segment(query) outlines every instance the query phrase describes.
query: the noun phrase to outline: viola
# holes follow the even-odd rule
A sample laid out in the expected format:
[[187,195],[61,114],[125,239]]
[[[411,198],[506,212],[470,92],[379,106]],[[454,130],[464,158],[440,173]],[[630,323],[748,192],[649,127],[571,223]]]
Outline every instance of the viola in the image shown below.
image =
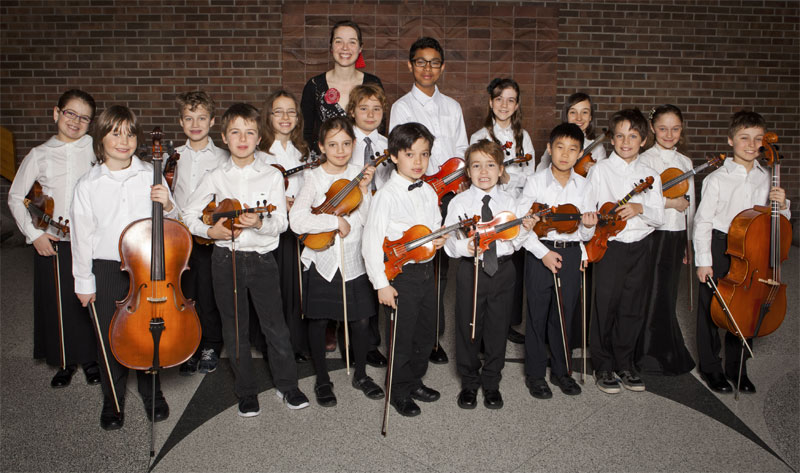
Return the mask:
[[477,215],[471,218],[466,218],[452,225],[440,229],[434,232],[424,225],[415,225],[406,230],[399,239],[395,240],[384,239],[383,247],[385,264],[385,274],[390,281],[402,272],[402,266],[409,262],[426,262],[434,257],[436,250],[432,242],[438,238],[453,231],[470,227],[474,225],[480,220]]
[[[188,261],[192,248],[192,237],[187,228],[176,220],[163,218],[163,211],[161,203],[153,201],[151,218],[140,219],[129,224],[121,234],[119,245],[122,270],[128,272],[130,277],[130,287],[125,299],[116,303],[117,307],[109,328],[109,340],[114,357],[123,365],[131,369],[155,371],[181,364],[195,353],[200,341],[201,329],[193,301],[185,298],[181,290],[181,275],[188,267]],[[161,133],[153,132],[153,156],[154,186],[162,183]]]
[[69,232],[69,219],[63,221],[60,215],[57,221],[53,219],[54,206],[54,202],[53,198],[43,193],[41,185],[37,180],[33,185],[23,202],[31,216],[34,227],[43,230],[51,227],[55,229],[57,235],[66,236]]
[[689,185],[687,179],[695,175],[709,167],[718,167],[723,163],[726,157],[723,153],[719,155],[708,158],[707,162],[688,171],[684,172],[677,168],[669,168],[663,171],[660,175],[662,182],[662,194],[667,198],[677,198],[686,195],[689,189]]
[[611,202],[607,202],[602,205],[598,213],[599,218],[594,235],[591,239],[585,246],[589,262],[597,262],[603,257],[607,249],[609,237],[616,235],[625,228],[626,222],[619,217],[616,212],[619,207],[626,204],[633,197],[637,194],[645,191],[651,187],[654,181],[653,176],[649,176],[634,187],[635,188],[616,203]]
[[[717,299],[712,299],[711,316],[715,324],[743,338],[749,338],[767,335],[777,329],[784,319],[786,308],[786,285],[781,281],[780,270],[781,262],[787,258],[792,236],[790,221],[779,213],[780,207],[776,201],[769,206],[758,206],[742,211],[733,219],[728,234],[728,247],[726,252],[731,258],[729,273],[717,282],[718,293],[730,309],[730,321]],[[780,186],[780,166],[776,143],[779,137],[773,133],[766,133],[762,140],[762,151],[772,169],[772,187]]]
[[474,238],[477,232],[479,238],[478,240],[481,251],[487,251],[491,243],[498,240],[510,240],[518,236],[520,232],[519,226],[527,219],[534,218],[536,214],[527,215],[517,219],[512,212],[506,211],[498,213],[491,221],[477,223],[468,233],[469,238]]
[[604,128],[604,133],[599,137],[588,147],[583,150],[578,160],[573,168],[576,173],[584,177],[588,174],[589,167],[586,167],[590,164],[596,164],[596,160],[592,158],[591,152],[604,141],[610,138],[613,132]]
[[545,204],[534,202],[531,208],[532,212],[540,212],[541,210],[550,209],[550,211],[542,214],[540,221],[536,223],[533,230],[540,237],[545,237],[552,229],[558,233],[571,234],[578,230],[581,222],[582,215],[574,204],[563,204],[554,207],[550,207]]
[[310,156],[308,161],[301,165],[287,170],[280,164],[272,164],[272,166],[279,170],[282,174],[284,179],[284,183],[285,189],[288,189],[289,181],[289,177],[304,170],[309,169],[313,169],[319,166],[323,161],[319,159],[318,155],[312,152]]
[[[366,169],[370,166],[376,167],[388,159],[389,155],[385,153],[371,163],[367,165],[352,180],[340,179],[332,183],[325,195],[325,200],[319,206],[311,208],[311,213],[316,215],[325,214],[340,216],[348,215],[358,207],[362,200],[362,194],[359,188],[359,184],[364,177]],[[333,244],[337,230],[313,234],[306,233],[299,236],[299,240],[307,247],[317,251],[326,249]]]
[[164,164],[164,177],[167,184],[170,190],[174,190],[174,186],[176,181],[177,173],[177,162],[180,158],[180,154],[176,150],[172,150]]

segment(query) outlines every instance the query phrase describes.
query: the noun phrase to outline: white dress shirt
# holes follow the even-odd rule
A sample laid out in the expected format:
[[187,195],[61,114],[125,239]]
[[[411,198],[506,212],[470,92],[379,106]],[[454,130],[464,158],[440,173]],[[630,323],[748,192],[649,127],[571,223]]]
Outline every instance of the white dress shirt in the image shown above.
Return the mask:
[[664,223],[664,207],[659,174],[651,168],[643,164],[637,156],[629,165],[613,151],[608,158],[599,162],[590,169],[587,178],[591,186],[590,201],[598,210],[606,202],[617,202],[631,192],[635,186],[639,185],[639,181],[650,176],[654,178],[652,188],[633,196],[627,203],[640,203],[644,212],[626,221],[626,227],[616,235],[609,238],[609,241],[618,241],[626,243],[633,243],[641,240]]
[[227,160],[229,155],[228,151],[215,146],[212,140],[209,136],[207,145],[200,150],[196,151],[190,146],[190,140],[175,150],[180,154],[180,158],[177,162],[176,167],[177,177],[174,183],[174,197],[179,208],[184,209],[192,192],[196,189],[200,181],[205,174],[215,169]]
[[[476,215],[481,218],[483,205],[483,199],[485,195],[490,195],[489,206],[494,217],[504,211],[515,213],[515,201],[511,194],[498,188],[498,186],[493,187],[488,193],[474,186],[470,186],[468,189],[456,195],[448,205],[448,210],[444,225],[448,226],[459,222],[465,214],[469,217]],[[463,236],[459,231],[447,238],[444,248],[447,254],[452,258],[473,257],[468,248],[471,238],[457,238]],[[512,240],[496,240],[496,253],[498,258],[503,256],[510,255],[515,251],[514,241],[525,237],[526,230],[520,225],[520,234]],[[483,253],[479,258],[483,260]]]
[[[364,160],[365,156],[366,143],[363,138],[370,138],[373,153],[372,160],[376,159],[374,153],[379,153],[382,155],[386,150],[388,153],[388,139],[378,133],[377,129],[367,135],[361,130],[354,125],[354,130],[356,139],[350,163],[362,167],[366,164]],[[378,189],[382,187],[385,182],[389,180],[392,171],[396,167],[388,158],[385,162],[377,167],[373,179],[374,183],[369,184],[371,189]]]
[[[268,152],[256,151],[255,155],[256,159],[263,159],[266,163],[271,165],[276,164],[280,165],[287,171],[305,164],[301,159],[303,154],[295,147],[291,140],[287,141],[285,149],[279,140],[275,140],[272,144]],[[288,179],[288,186],[285,190],[285,196],[291,198],[295,198],[299,193],[304,181],[304,175],[308,170],[306,170],[293,174]]]
[[409,185],[413,183],[393,170],[389,180],[373,197],[368,216],[363,232],[362,251],[368,276],[376,291],[390,285],[385,273],[383,245],[385,237],[391,241],[399,239],[406,230],[415,225],[426,225],[432,232],[440,229],[442,220],[437,195],[431,186],[423,184],[409,191]]
[[[341,265],[341,246],[344,241],[344,274],[346,282],[352,280],[366,273],[361,250],[362,229],[366,221],[372,196],[371,192],[366,192],[356,210],[344,218],[350,225],[350,231],[344,239],[337,235],[333,245],[324,250],[318,251],[305,247],[300,257],[307,270],[314,263],[318,272],[325,280],[330,282]],[[298,195],[289,215],[291,230],[297,234],[330,232],[338,229],[338,217],[330,214],[312,214],[311,209],[323,203],[326,198],[325,194],[334,182],[341,179],[352,180],[361,172],[362,166],[351,164],[341,174],[330,174],[321,166],[308,172],[303,187]]]
[[[144,162],[133,156],[130,166],[122,170],[112,171],[104,164],[94,166],[76,183],[70,216],[71,220],[73,274],[75,281],[75,292],[79,294],[91,294],[96,292],[95,278],[92,269],[92,259],[120,261],[119,243],[122,232],[131,222],[152,217],[153,202],[150,198],[151,188],[153,181],[153,168],[150,163]],[[173,219],[178,216],[177,206],[173,205],[173,209],[163,215]]]
[[[184,222],[193,234],[208,239],[208,230],[212,227],[202,222],[202,211],[212,199],[217,203],[228,198],[237,199],[243,206],[256,207],[258,202],[262,205],[271,204],[276,207],[269,218],[264,213],[261,228],[250,227],[245,229],[236,239],[236,251],[254,251],[261,254],[274,250],[278,245],[280,234],[288,228],[288,222],[283,177],[280,171],[260,159],[256,159],[250,164],[242,168],[234,164],[233,160],[229,159],[216,169],[206,174],[190,197],[189,202],[184,212]],[[232,248],[232,240],[215,240],[216,245],[228,249]]]
[[[771,173],[756,161],[749,173],[743,165],[737,164],[729,157],[721,167],[708,175],[702,182],[702,196],[695,216],[694,233],[695,266],[712,266],[711,244],[712,230],[728,233],[732,221],[737,214],[756,205],[769,205],[769,192],[771,188]],[[789,202],[787,198],[785,210],[779,212],[787,218],[790,218]]]
[[[521,165],[517,164],[508,165],[505,169],[510,178],[508,183],[499,185],[501,190],[509,192],[514,199],[518,198],[524,186],[527,179],[535,173],[535,163],[533,159],[529,162]],[[517,148],[512,127],[502,128],[495,123],[493,129],[494,135],[502,145],[509,141],[513,144],[504,158],[504,162],[515,156]],[[529,135],[527,131],[522,130],[522,150],[524,154],[530,154],[532,158],[535,158],[535,151]],[[482,139],[491,139],[487,128],[483,127],[474,133],[470,138],[470,145],[474,144]]]
[[[587,179],[572,171],[566,185],[562,186],[552,173],[552,167],[538,171],[528,180],[517,202],[516,211],[518,215],[524,215],[528,213],[533,203],[536,202],[553,207],[564,204],[571,204],[576,206],[581,214],[595,210],[595,203],[591,201],[592,187]],[[553,241],[575,241],[580,242],[589,240],[594,233],[595,227],[587,228],[580,224],[578,230],[572,233],[559,233],[553,229],[542,239]],[[551,250],[542,243],[535,232],[530,232],[523,241],[522,246],[541,260]],[[584,245],[580,243],[582,260],[587,258]]]
[[[675,148],[667,150],[657,144],[640,154],[639,159],[644,164],[650,167],[660,174],[669,168],[678,168],[683,172],[687,172],[693,169],[692,161],[687,157],[678,152]],[[690,236],[692,228],[696,207],[695,203],[696,199],[694,181],[694,176],[690,176],[687,180],[689,187],[687,194],[690,198],[689,205],[685,211],[679,211],[673,208],[665,208],[664,225],[660,226],[657,230],[668,231],[682,231],[686,229],[686,221],[688,216]],[[663,201],[666,205],[667,198],[663,196]]]
[[[607,158],[607,154],[603,144],[599,144],[591,153],[594,160],[598,162]],[[551,163],[551,156],[546,150],[541,157],[539,164],[535,167],[537,172],[547,168]],[[592,140],[585,137],[583,149],[586,149],[593,144],[597,140]]]
[[444,163],[451,158],[456,157],[463,158],[468,142],[461,106],[457,101],[441,93],[436,86],[433,96],[429,97],[414,85],[411,91],[400,98],[392,105],[389,130],[394,129],[397,125],[412,122],[418,122],[427,127],[431,134],[435,137],[426,174],[431,175],[435,174]]
[[[53,198],[54,203],[53,218],[57,221],[59,217],[69,220],[74,188],[78,179],[90,169],[95,159],[91,137],[86,135],[71,143],[64,143],[54,136],[44,143],[32,149],[22,162],[11,185],[8,196],[8,204],[17,225],[29,244],[46,232],[56,236],[56,229],[49,226],[45,231],[34,227],[31,216],[23,202],[35,181],[40,182],[44,194]],[[69,232],[67,235],[57,235],[62,240],[70,240]]]

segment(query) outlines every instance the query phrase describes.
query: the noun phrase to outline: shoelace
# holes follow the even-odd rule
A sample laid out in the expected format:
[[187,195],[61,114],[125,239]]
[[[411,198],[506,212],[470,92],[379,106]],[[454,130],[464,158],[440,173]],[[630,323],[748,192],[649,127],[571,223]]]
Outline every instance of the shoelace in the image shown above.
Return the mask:
[[205,361],[211,361],[212,359],[212,355],[214,354],[214,350],[212,349],[203,349],[202,352],[201,359]]

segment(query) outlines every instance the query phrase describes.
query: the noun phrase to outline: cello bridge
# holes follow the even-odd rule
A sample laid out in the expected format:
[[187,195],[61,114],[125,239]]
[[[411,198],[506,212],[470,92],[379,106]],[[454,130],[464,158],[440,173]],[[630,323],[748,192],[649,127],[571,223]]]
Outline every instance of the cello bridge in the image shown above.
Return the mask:
[[759,282],[772,286],[780,286],[780,284],[779,282],[772,279],[771,278],[766,280],[759,278],[758,281]]

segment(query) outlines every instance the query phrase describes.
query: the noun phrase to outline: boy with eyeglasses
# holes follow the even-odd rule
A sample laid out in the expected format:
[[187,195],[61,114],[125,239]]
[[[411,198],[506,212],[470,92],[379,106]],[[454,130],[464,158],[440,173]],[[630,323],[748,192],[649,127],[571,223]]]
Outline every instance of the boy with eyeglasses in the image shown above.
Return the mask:
[[[414,85],[411,90],[393,104],[390,117],[390,131],[398,125],[411,122],[417,122],[423,124],[435,138],[425,174],[430,175],[436,174],[444,163],[451,158],[456,157],[462,158],[469,144],[460,104],[455,100],[441,93],[436,85],[445,69],[445,61],[443,48],[435,38],[423,37],[415,41],[410,48],[408,68],[414,77]],[[443,294],[445,290],[448,261],[446,256],[440,254],[441,261],[437,266],[440,272],[439,283],[440,300],[438,337],[444,332]],[[430,354],[430,361],[437,364],[447,363],[448,359],[443,349],[437,344]],[[446,217],[447,205],[454,194],[449,194],[440,200],[442,217]]]

